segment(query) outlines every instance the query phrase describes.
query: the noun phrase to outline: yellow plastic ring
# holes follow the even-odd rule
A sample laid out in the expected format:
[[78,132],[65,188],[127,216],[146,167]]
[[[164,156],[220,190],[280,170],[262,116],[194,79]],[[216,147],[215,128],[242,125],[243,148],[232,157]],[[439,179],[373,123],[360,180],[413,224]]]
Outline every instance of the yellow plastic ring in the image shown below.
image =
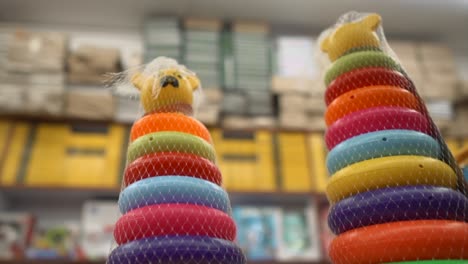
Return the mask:
[[430,185],[446,187],[455,189],[457,182],[457,176],[450,166],[443,162],[433,158],[421,156],[412,156],[405,155],[401,156],[393,156],[373,159],[355,163],[340,170],[331,177],[326,189],[326,193],[328,198],[331,203],[335,203],[343,199],[359,193],[381,188],[414,185]]

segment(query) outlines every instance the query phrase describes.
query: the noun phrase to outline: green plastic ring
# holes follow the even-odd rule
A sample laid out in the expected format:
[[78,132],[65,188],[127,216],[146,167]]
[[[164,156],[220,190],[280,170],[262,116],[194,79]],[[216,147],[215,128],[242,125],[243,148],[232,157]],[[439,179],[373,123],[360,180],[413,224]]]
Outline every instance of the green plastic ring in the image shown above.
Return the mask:
[[330,68],[326,73],[325,77],[325,81],[326,87],[335,79],[339,76],[349,71],[360,68],[369,67],[383,67],[392,70],[398,71],[402,71],[401,67],[398,63],[385,53],[377,51],[362,51],[358,52],[355,52],[341,57],[334,62]]
[[216,159],[215,150],[211,145],[201,138],[190,134],[178,132],[157,132],[155,133],[151,133],[140,137],[131,143],[128,149],[127,158],[127,162],[129,163],[144,155],[160,152],[174,152],[187,153],[197,155],[207,159],[215,163]]

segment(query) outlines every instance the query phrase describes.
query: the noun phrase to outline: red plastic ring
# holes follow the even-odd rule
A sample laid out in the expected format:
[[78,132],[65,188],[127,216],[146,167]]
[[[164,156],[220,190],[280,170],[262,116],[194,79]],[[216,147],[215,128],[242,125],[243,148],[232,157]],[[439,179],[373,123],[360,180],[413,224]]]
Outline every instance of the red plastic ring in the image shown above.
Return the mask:
[[133,210],[124,215],[117,221],[114,232],[114,238],[119,245],[132,241],[145,238],[159,236],[205,236],[233,241],[235,240],[236,232],[236,227],[232,218],[222,211],[208,207],[188,204],[160,204],[147,206]]
[[410,109],[398,107],[375,107],[352,113],[342,118],[329,127],[325,135],[326,144],[328,149],[331,150],[338,144],[348,139],[361,134],[377,131],[392,129],[404,129],[418,131],[434,137],[434,133],[431,129],[428,119],[423,115],[417,111]]
[[145,116],[135,122],[131,129],[131,133],[130,137],[132,141],[140,137],[150,133],[162,131],[173,131],[186,133],[194,135],[204,139],[205,140],[210,143],[212,143],[211,135],[207,129],[202,123],[195,119],[186,115],[178,113],[154,113]]
[[160,152],[162,153],[154,153],[143,156],[130,163],[125,170],[123,184],[125,187],[135,182],[146,178],[169,175],[188,176],[203,179],[221,186],[222,178],[222,174],[216,165],[207,159],[204,158],[197,155],[184,153]]
[[405,221],[374,225],[356,229],[346,232],[335,238],[331,243],[329,253],[333,263],[338,264],[358,264],[367,263],[371,264],[418,260],[445,259],[468,259],[468,223],[455,221],[439,220],[417,220],[415,221]]
[[357,89],[345,93],[338,97],[329,105],[325,114],[325,121],[328,126],[332,124],[341,118],[351,113],[369,108],[382,106],[403,107],[420,111],[421,105],[417,98],[408,91],[395,86],[371,86]]
[[396,86],[411,91],[415,90],[414,89],[412,82],[400,72],[381,67],[368,67],[366,68],[362,68],[350,71],[341,75],[333,81],[328,87],[325,93],[325,100],[327,107],[336,98],[345,93],[352,90],[364,87],[378,85],[383,85]]

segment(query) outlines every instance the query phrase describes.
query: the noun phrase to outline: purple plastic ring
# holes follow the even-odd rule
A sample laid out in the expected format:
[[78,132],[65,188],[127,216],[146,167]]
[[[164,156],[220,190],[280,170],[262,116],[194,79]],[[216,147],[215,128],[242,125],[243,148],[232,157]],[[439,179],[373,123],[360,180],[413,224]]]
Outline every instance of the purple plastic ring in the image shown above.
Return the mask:
[[461,193],[448,188],[424,185],[406,186],[380,189],[366,192],[344,199],[334,205],[331,209],[328,218],[329,228],[336,234],[340,234],[349,230],[366,226],[397,221],[420,220],[451,220],[468,222],[468,198]]
[[137,240],[124,244],[114,249],[111,253],[106,264],[126,264],[130,263],[149,264],[161,263],[168,264],[198,264],[202,263],[219,264],[246,264],[246,259],[240,248],[232,242],[225,240],[214,238],[198,236],[163,236],[159,237],[154,237]]

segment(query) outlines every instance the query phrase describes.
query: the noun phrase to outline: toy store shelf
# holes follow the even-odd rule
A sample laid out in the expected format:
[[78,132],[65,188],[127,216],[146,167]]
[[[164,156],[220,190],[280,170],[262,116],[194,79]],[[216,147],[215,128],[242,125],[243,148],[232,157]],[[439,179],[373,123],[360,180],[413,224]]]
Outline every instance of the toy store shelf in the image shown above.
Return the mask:
[[[18,0],[16,1],[4,1],[0,6],[0,10],[9,10],[2,15],[2,20],[24,23],[74,25],[88,27],[102,27],[135,30],[140,26],[143,19],[147,14],[172,14],[184,16],[255,20],[266,21],[277,24],[296,25],[311,28],[322,28],[334,21],[334,19],[347,10],[372,10],[380,13],[385,17],[392,17],[396,13],[400,14],[398,19],[386,24],[386,31],[392,33],[419,33],[417,34],[440,32],[458,33],[457,29],[463,29],[463,23],[457,23],[463,19],[467,12],[463,1],[445,1],[443,6],[437,1],[426,1],[422,4],[417,4],[413,1],[400,1],[396,4],[383,1],[364,1],[360,0],[344,1],[321,1],[295,0],[291,5],[291,1],[279,0],[254,0],[221,1],[213,0],[191,1],[184,0],[170,1],[144,1],[116,0],[95,1],[91,0],[71,1],[64,5],[63,1],[57,0],[48,1],[44,4],[33,0]],[[439,18],[438,23],[421,23],[421,21],[430,21],[435,11]],[[285,15],[285,9],[289,15]]]

